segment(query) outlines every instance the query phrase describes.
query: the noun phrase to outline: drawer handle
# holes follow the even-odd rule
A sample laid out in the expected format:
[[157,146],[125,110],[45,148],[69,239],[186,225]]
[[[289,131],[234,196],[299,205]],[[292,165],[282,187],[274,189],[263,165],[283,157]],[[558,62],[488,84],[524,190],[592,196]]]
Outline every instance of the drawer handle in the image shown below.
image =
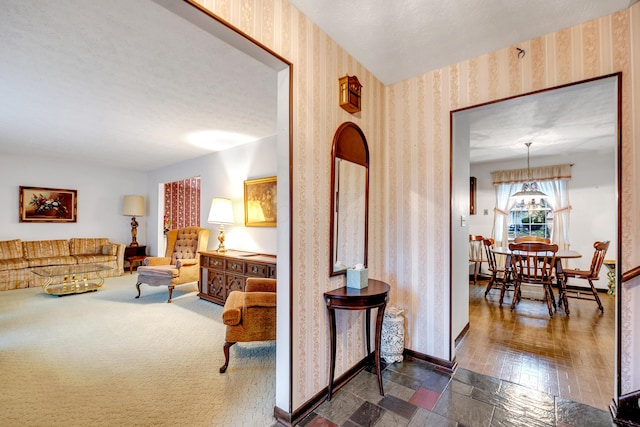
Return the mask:
[[235,263],[232,264],[232,269],[236,269],[237,268],[237,264]]

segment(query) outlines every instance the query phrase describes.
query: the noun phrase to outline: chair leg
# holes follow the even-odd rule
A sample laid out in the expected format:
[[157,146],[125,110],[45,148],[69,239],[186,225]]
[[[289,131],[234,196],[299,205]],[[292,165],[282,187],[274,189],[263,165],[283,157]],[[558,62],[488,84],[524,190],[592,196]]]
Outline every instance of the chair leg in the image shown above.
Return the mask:
[[567,294],[566,289],[567,278],[566,277],[560,282],[559,299],[559,303],[560,305],[564,305],[564,310],[567,315],[571,314],[570,313],[568,298]]
[[514,288],[514,293],[512,299],[511,309],[512,311],[514,310],[516,305],[520,298],[520,282],[516,281]]
[[481,267],[481,264],[476,261],[474,264],[474,287],[477,283],[477,279],[478,273]]
[[498,282],[497,281],[497,274],[496,272],[492,272],[492,274],[491,278],[488,283],[485,292],[485,297],[487,296],[489,292],[493,287],[494,283]]
[[555,301],[552,306],[552,304],[553,294],[551,289],[551,285],[544,285],[546,303],[547,303],[549,314],[550,317],[553,318],[553,306],[555,306]]
[[229,362],[229,350],[231,346],[235,344],[235,342],[225,342],[223,349],[225,358],[225,362],[224,364],[219,370],[220,373],[224,373],[226,370],[228,366]]
[[141,292],[140,287],[141,283],[139,282],[135,284],[137,285],[136,286],[138,294],[135,298],[137,299],[140,298]]
[[174,287],[170,285],[168,288],[169,297],[167,302],[170,303],[172,302],[172,295]]
[[601,312],[602,314],[604,311],[604,309],[594,285],[591,279],[588,279],[592,292],[596,301]]

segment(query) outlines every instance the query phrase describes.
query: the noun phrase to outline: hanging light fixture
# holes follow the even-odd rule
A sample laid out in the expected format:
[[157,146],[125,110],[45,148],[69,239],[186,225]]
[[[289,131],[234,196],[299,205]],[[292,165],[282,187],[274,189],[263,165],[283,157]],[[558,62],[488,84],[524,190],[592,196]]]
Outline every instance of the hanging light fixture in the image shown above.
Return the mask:
[[539,198],[541,203],[544,201],[542,200],[548,196],[545,193],[539,190],[538,187],[537,182],[531,180],[530,159],[529,151],[532,143],[530,142],[524,143],[527,147],[527,182],[523,183],[521,190],[511,195],[512,198],[523,199],[527,205],[535,205],[535,199]]

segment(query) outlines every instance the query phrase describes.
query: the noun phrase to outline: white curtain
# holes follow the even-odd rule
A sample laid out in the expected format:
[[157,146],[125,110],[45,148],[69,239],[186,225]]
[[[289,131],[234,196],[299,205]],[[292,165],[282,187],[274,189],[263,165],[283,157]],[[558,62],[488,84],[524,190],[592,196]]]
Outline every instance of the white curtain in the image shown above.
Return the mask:
[[496,205],[494,211],[494,225],[492,235],[497,245],[504,246],[508,244],[508,220],[509,211],[516,202],[510,198],[510,195],[520,190],[522,183],[530,181],[538,182],[540,190],[549,196],[548,201],[554,211],[554,218],[551,236],[552,242],[558,244],[558,248],[568,249],[570,245],[569,231],[570,213],[571,206],[569,205],[568,182],[571,178],[571,164],[563,164],[526,169],[504,170],[492,172],[492,177],[496,192]]
[[514,206],[515,202],[510,196],[515,192],[519,190],[522,185],[518,183],[513,183],[509,184],[501,184],[495,185],[496,197],[496,205],[494,209],[494,222],[492,234],[496,246],[508,246],[508,221],[510,209]]
[[549,195],[548,201],[553,210],[554,219],[553,220],[553,226],[551,232],[551,241],[557,244],[560,249],[569,249],[570,243],[569,228],[569,214],[571,209],[567,187],[568,180],[560,179],[561,180],[541,181],[539,183],[540,190]]

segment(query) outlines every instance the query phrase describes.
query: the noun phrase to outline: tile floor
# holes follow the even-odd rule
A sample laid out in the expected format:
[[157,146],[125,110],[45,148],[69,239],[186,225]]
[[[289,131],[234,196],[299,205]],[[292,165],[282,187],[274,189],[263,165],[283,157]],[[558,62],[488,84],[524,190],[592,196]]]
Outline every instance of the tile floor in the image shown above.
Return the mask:
[[324,402],[298,424],[307,427],[334,426],[356,427],[361,426],[391,427],[410,426],[454,426],[476,427],[503,426],[610,427],[614,425],[608,412],[532,389],[507,381],[494,378],[460,368],[452,375],[438,371],[435,366],[425,362],[405,359],[405,361],[385,366],[383,373],[384,397],[379,395],[376,373],[368,370],[361,372],[334,395],[330,402]]
[[[300,422],[301,426],[506,426],[524,426],[591,427],[614,425],[607,408],[613,396],[614,324],[614,298],[600,294],[606,312],[602,315],[593,301],[570,299],[571,316],[566,316],[561,308],[551,320],[544,302],[523,300],[512,313],[509,305],[498,306],[499,291],[492,291],[485,300],[483,281],[470,286],[470,329],[457,347],[458,368],[453,375],[439,371],[436,366],[421,361],[409,360],[384,366],[383,375],[385,396],[379,395],[375,372],[365,369],[335,394],[331,402],[324,402]],[[511,294],[504,299],[510,302]]]

